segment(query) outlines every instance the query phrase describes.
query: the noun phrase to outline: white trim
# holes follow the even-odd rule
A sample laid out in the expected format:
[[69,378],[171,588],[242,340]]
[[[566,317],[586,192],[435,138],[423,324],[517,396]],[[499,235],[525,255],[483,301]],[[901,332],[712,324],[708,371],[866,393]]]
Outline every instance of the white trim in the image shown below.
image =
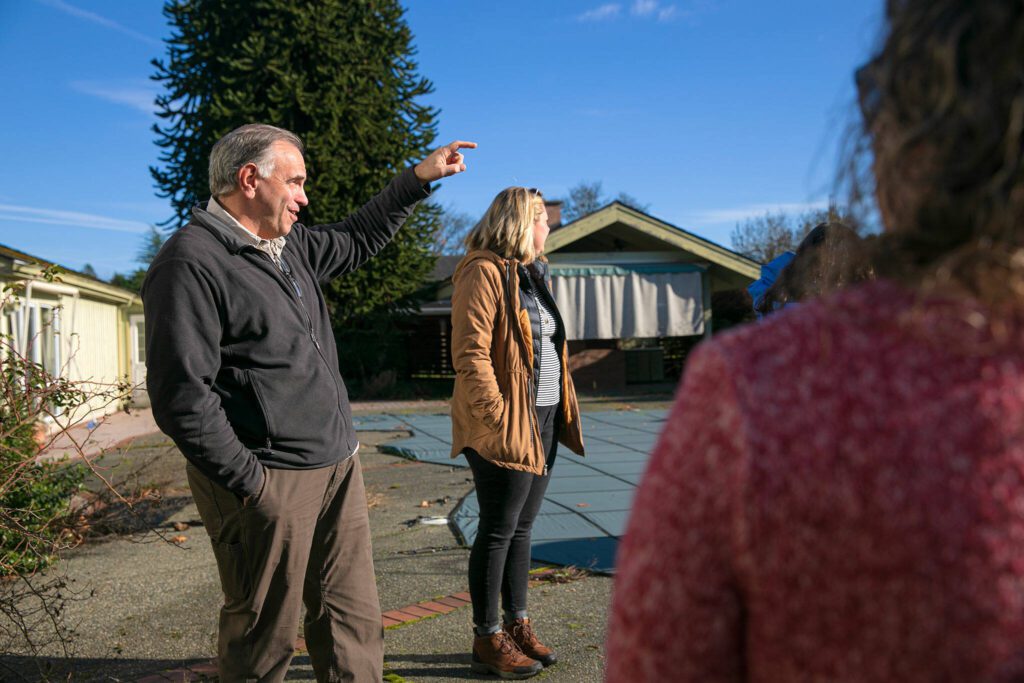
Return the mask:
[[[30,315],[31,327],[35,333],[35,337],[40,339],[33,339],[33,342],[38,342],[43,338],[42,329],[41,311],[44,305],[38,302],[30,302],[27,304]],[[41,366],[43,363],[43,353],[42,344],[38,343],[31,343],[31,361],[36,364]],[[28,341],[27,334],[25,340],[27,347]],[[51,309],[52,306],[45,306]],[[49,368],[45,368],[49,372]]]
[[651,263],[691,263],[696,261],[681,251],[677,251],[643,252],[554,252],[549,256],[549,264],[554,265],[573,263],[580,263],[596,265],[640,264]]
[[26,289],[25,297],[28,298],[33,290],[37,290],[43,292],[77,297],[80,293],[79,288],[64,284],[35,280],[26,280],[22,282]]

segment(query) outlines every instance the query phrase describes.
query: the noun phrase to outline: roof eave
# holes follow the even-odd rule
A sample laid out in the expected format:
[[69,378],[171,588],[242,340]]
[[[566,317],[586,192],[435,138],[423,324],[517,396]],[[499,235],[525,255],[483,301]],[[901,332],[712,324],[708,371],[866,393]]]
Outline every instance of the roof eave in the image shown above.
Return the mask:
[[730,269],[752,279],[760,277],[760,264],[736,252],[617,201],[616,201],[596,211],[567,224],[549,236],[546,245],[546,253],[551,253],[616,222],[622,222],[637,230],[690,252],[716,265]]

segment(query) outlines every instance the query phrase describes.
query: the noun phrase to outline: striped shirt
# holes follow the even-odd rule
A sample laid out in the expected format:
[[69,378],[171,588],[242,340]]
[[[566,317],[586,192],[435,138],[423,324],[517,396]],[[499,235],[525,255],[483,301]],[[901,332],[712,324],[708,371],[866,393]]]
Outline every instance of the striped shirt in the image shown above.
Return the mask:
[[552,340],[557,331],[557,322],[553,314],[547,307],[542,297],[536,296],[536,300],[541,322],[540,365],[540,374],[536,405],[541,406],[557,405],[561,398],[561,366],[558,353]]

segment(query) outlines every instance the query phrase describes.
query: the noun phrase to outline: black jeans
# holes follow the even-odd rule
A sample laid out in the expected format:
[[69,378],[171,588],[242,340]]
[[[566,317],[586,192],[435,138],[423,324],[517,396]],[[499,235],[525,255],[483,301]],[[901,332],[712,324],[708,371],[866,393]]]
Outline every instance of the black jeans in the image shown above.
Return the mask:
[[557,419],[559,405],[536,407],[548,471],[547,475],[537,475],[501,467],[490,462],[469,448],[465,454],[472,470],[480,513],[478,528],[469,561],[469,585],[473,608],[474,623],[480,633],[494,630],[499,624],[499,594],[502,608],[514,618],[526,615],[532,526],[541,506],[557,451]]

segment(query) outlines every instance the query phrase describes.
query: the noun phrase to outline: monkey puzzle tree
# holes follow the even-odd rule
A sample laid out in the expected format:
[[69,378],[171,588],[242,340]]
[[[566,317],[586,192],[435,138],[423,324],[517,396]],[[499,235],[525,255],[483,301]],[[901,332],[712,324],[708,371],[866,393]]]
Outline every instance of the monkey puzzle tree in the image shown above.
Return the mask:
[[[155,78],[166,90],[157,98],[158,114],[164,122],[153,127],[161,150],[160,164],[150,169],[161,196],[169,198],[175,213],[164,225],[174,229],[187,223],[192,206],[208,197],[208,153],[216,139],[248,121],[268,123],[295,131],[304,139],[310,205],[302,211],[305,225],[341,220],[382,189],[399,170],[427,154],[435,138],[437,110],[419,101],[434,88],[429,80],[419,75],[410,31],[398,0],[171,0],[163,8],[173,30],[164,59],[154,60]],[[380,368],[392,366],[401,355],[401,343],[393,327],[434,263],[430,245],[439,226],[438,206],[425,202],[381,254],[357,271],[334,282],[326,290],[344,371],[366,379]]]

